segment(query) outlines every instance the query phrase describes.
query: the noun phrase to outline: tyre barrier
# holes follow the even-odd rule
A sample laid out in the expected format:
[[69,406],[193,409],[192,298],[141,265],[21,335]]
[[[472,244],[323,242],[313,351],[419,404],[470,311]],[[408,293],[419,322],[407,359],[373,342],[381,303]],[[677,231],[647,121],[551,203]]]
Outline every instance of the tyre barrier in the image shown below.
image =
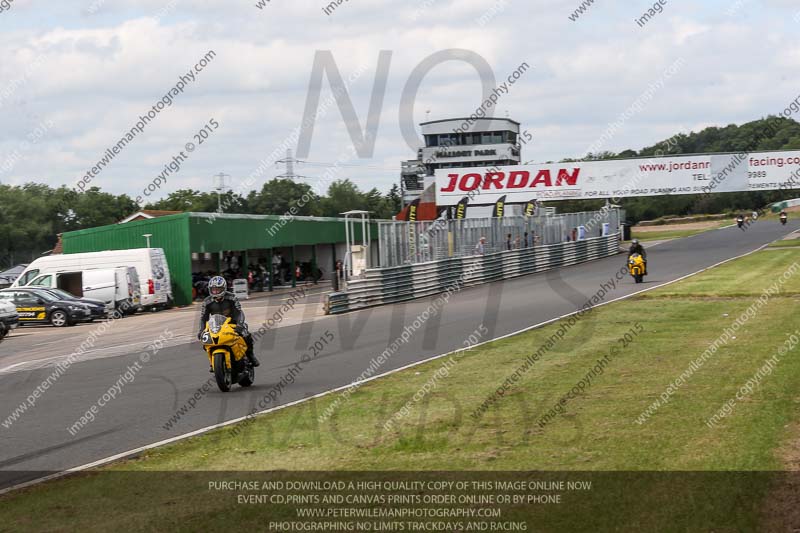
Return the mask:
[[400,302],[438,294],[455,286],[462,288],[544,271],[619,254],[619,233],[606,236],[521,249],[509,250],[483,255],[453,258],[386,268],[368,269],[362,277],[350,279],[347,283],[347,291],[328,293],[324,305],[326,314],[337,314],[364,308]]

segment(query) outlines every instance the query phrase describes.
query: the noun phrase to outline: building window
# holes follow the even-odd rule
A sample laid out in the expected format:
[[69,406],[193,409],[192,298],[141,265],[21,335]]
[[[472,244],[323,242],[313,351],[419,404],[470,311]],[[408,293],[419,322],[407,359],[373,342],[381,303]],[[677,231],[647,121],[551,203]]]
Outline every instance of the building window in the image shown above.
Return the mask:
[[439,146],[450,147],[448,146],[453,146],[458,144],[458,134],[439,134]]
[[503,137],[502,132],[484,132],[482,135],[482,139],[481,144],[501,144],[503,141]]
[[438,137],[435,135],[425,135],[426,148],[427,147],[433,147],[438,146]]

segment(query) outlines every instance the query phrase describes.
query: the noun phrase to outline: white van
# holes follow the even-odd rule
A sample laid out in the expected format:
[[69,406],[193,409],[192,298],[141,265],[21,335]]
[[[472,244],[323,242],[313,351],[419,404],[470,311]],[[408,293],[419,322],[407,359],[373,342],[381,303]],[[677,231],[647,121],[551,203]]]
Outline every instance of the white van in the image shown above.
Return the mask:
[[96,269],[73,272],[58,272],[39,275],[25,286],[30,287],[55,288],[64,290],[77,297],[89,298],[101,301],[105,304],[107,313],[119,308],[126,314],[132,314],[140,305],[140,285],[136,269],[132,267],[118,267],[111,269]]
[[170,275],[163,248],[140,248],[136,249],[52,255],[38,258],[28,265],[11,287],[17,287],[26,285],[41,275],[63,272],[71,272],[131,266],[135,268],[138,275],[141,299],[141,306],[147,308],[169,306],[172,302],[172,292]]

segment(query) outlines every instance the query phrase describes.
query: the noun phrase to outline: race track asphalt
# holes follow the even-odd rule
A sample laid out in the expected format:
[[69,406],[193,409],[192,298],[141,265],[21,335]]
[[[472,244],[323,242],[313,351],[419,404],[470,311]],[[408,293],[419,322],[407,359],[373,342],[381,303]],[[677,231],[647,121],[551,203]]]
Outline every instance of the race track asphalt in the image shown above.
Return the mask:
[[[256,384],[250,389],[237,388],[225,395],[213,387],[168,430],[164,426],[173,414],[211,377],[204,352],[196,343],[164,347],[137,371],[134,380],[123,385],[115,398],[98,410],[94,420],[73,435],[67,429],[119,380],[124,371],[140,359],[138,351],[76,363],[36,400],[35,405],[8,427],[0,426],[0,488],[77,466],[238,417],[245,416],[306,352],[306,348],[329,332],[334,338],[317,356],[302,365],[302,370],[269,407],[297,400],[350,383],[431,304],[432,297],[398,305],[379,307],[273,330],[258,341],[257,350],[263,365],[257,369]],[[624,254],[554,271],[466,289],[455,293],[440,313],[431,318],[376,371],[380,373],[462,347],[464,340],[482,324],[490,331],[484,340],[502,336],[577,310],[624,266]],[[652,246],[648,253],[650,274],[643,285],[635,285],[628,275],[602,298],[607,301],[662,284],[753,250],[800,227],[796,221],[782,228],[777,221],[762,221],[743,232],[734,226]],[[55,369],[51,367],[0,374],[0,423]],[[143,342],[169,325],[167,320],[162,327],[141,334]],[[76,348],[64,345],[65,355]]]

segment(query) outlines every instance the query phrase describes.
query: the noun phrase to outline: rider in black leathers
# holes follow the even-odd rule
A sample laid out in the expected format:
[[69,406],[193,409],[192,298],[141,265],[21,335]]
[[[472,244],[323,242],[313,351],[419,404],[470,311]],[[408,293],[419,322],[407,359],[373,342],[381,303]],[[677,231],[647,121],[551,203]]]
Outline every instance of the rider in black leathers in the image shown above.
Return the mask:
[[645,270],[645,274],[647,271],[647,261],[646,252],[643,246],[639,243],[638,239],[633,239],[633,240],[629,249],[628,256],[629,257],[635,253],[641,255],[644,262]]
[[231,318],[231,322],[235,323],[237,332],[243,337],[247,344],[247,350],[246,355],[254,367],[261,365],[253,352],[253,339],[248,330],[243,310],[239,301],[233,293],[225,291],[223,294],[215,296],[211,295],[205,298],[202,305],[199,323],[199,332],[197,336],[200,340],[205,329],[206,324],[210,316],[214,314],[220,314]]

